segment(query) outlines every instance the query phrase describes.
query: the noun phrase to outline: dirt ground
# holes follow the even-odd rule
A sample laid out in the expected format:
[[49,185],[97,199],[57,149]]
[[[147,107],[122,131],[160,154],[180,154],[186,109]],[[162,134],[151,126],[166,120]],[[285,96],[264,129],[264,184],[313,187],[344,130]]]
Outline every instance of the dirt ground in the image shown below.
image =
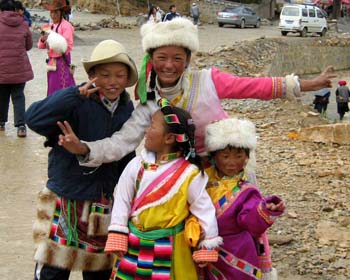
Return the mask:
[[[6,132],[0,133],[0,206],[0,249],[0,279],[32,279],[34,266],[33,257],[32,226],[35,215],[35,202],[37,193],[45,186],[47,175],[47,157],[48,149],[43,148],[43,138],[28,130],[28,137],[23,139],[17,137],[13,124],[12,107],[6,128]],[[90,32],[86,31],[76,32],[77,40],[72,53],[73,61],[78,67],[75,77],[78,84],[86,80],[86,76],[80,63],[81,58],[87,58],[96,44],[105,39],[115,39],[126,46],[138,66],[143,56],[138,26],[131,29],[106,29]],[[200,49],[206,51],[223,44],[229,44],[236,40],[251,39],[258,38],[263,35],[267,37],[279,37],[280,33],[275,26],[263,26],[259,29],[250,28],[243,30],[231,28],[219,28],[215,25],[207,25],[199,27]],[[46,75],[44,61],[46,57],[46,52],[35,47],[29,53],[36,79],[27,83],[25,91],[27,107],[33,102],[46,97]],[[88,22],[100,20],[104,15],[93,15],[86,13],[76,13],[73,20],[77,22]],[[71,279],[81,279],[80,273],[72,273]],[[30,11],[36,13],[48,16],[44,11]],[[122,20],[134,21],[134,18],[125,18]],[[290,279],[298,279],[292,275]]]

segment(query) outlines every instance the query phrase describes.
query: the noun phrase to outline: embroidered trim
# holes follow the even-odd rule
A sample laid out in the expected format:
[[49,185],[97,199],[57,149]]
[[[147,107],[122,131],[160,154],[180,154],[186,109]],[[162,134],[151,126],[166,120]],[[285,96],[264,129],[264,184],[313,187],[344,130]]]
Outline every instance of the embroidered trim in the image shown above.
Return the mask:
[[263,207],[263,203],[262,202],[258,205],[257,210],[258,214],[270,225],[273,224],[276,218],[276,217],[270,215],[268,211],[268,210]]
[[219,258],[221,258],[225,263],[238,270],[248,275],[249,275],[255,279],[262,279],[262,273],[260,269],[244,260],[236,257],[222,248],[223,247],[219,247]]
[[77,247],[77,248],[85,250],[86,252],[95,253],[100,253],[104,252],[104,247],[93,246],[74,240],[73,239],[69,245],[68,242],[65,238],[57,236],[56,233],[58,227],[60,214],[61,214],[61,198],[57,198],[56,201],[56,207],[54,212],[54,216],[52,222],[49,238],[55,242],[61,245],[64,245],[70,247]]
[[90,213],[96,213],[105,214],[109,214],[111,209],[108,205],[104,205],[93,203],[90,210]]
[[214,204],[214,206],[216,210],[216,215],[218,219],[236,200],[241,193],[245,190],[249,188],[255,188],[246,181],[240,181],[239,183],[230,190]]

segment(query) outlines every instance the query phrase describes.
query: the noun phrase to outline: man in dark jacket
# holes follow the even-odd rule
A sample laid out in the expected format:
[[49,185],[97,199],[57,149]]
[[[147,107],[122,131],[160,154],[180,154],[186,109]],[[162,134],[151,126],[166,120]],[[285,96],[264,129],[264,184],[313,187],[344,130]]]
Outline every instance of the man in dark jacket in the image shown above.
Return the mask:
[[176,12],[176,7],[175,5],[171,5],[169,8],[169,10],[170,12],[166,14],[163,20],[164,22],[166,21],[170,21],[177,17],[180,17],[180,14]]
[[33,71],[26,51],[31,49],[33,44],[31,31],[29,29],[28,24],[24,21],[22,16],[15,12],[15,3],[11,0],[2,0],[0,3],[0,32],[1,36],[0,45],[0,131],[4,131],[6,122],[8,121],[8,114],[10,98],[12,99],[14,110],[14,124],[17,129],[17,133],[18,137],[26,137],[26,131],[24,115],[25,111],[25,100],[24,91],[25,83],[33,78]]

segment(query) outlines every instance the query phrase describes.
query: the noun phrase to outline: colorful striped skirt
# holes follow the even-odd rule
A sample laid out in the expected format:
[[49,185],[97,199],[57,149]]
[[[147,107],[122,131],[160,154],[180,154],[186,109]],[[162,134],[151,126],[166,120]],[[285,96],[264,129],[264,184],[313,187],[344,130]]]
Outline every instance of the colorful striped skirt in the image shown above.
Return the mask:
[[174,238],[175,235],[183,230],[184,225],[180,224],[170,229],[162,229],[145,232],[139,231],[130,221],[129,226],[130,232],[128,242],[128,251],[122,259],[116,261],[116,263],[112,273],[111,279],[122,279],[126,280],[137,279],[146,279],[163,280],[170,279],[171,275]]

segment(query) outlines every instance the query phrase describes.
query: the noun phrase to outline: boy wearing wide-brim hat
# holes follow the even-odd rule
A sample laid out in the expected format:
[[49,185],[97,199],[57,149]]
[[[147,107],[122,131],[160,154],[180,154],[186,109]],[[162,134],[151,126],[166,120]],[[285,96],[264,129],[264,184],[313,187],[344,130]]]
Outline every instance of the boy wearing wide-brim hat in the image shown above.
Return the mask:
[[[109,224],[112,195],[119,176],[130,159],[134,157],[134,151],[120,160],[104,164],[98,168],[89,168],[81,167],[76,156],[68,152],[58,144],[60,130],[57,124],[67,120],[75,130],[78,136],[86,141],[102,139],[108,137],[121,128],[131,115],[133,109],[133,105],[125,88],[134,84],[137,80],[137,70],[134,63],[123,46],[114,40],[106,40],[98,44],[93,51],[89,60],[83,60],[83,65],[89,77],[89,82],[76,87],[64,89],[40,101],[33,103],[25,113],[29,128],[48,138],[46,144],[52,148],[49,154],[48,174],[49,178],[45,187],[39,194],[38,205],[38,215],[34,227],[34,239],[36,246],[35,259],[37,263],[36,274],[37,279],[68,279],[71,270],[83,270],[84,279],[109,279],[113,262],[113,256],[104,253],[107,230]],[[91,94],[88,99],[79,94],[88,90]]]

